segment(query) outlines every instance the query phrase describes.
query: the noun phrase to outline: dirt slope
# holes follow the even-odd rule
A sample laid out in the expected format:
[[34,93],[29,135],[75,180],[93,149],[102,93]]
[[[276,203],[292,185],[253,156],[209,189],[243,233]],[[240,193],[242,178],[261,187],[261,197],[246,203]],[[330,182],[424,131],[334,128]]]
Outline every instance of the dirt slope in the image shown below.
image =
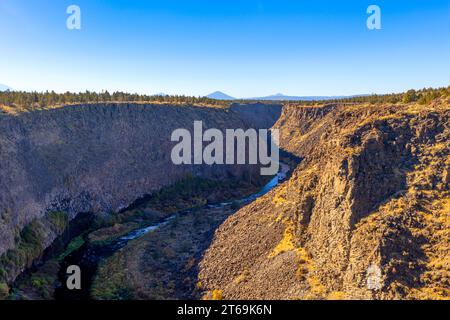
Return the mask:
[[201,261],[199,279],[205,289],[205,298],[221,295],[225,299],[436,299],[450,297],[450,110],[449,101],[440,100],[426,106],[413,104],[389,106],[353,105],[331,105],[308,107],[286,106],[276,126],[281,130],[281,147],[303,159],[289,180],[267,195],[229,218],[217,231],[213,242]]

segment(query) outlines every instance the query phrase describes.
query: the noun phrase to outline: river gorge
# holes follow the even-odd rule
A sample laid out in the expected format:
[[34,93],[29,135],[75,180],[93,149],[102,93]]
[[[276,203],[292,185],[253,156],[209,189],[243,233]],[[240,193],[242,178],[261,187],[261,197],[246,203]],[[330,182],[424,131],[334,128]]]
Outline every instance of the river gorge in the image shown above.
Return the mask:
[[[47,294],[57,300],[88,300],[94,298],[126,298],[119,296],[92,296],[93,282],[105,281],[100,286],[107,286],[108,279],[94,280],[103,262],[120,251],[126,251],[130,242],[139,242],[141,238],[151,233],[157,234],[162,227],[171,228],[174,221],[188,219],[195,214],[200,219],[206,219],[212,215],[222,221],[235,212],[241,207],[254,201],[266,194],[287,178],[289,171],[289,165],[280,162],[280,170],[278,174],[270,179],[260,190],[242,198],[228,198],[226,202],[209,203],[173,213],[154,224],[144,220],[139,223],[143,226],[124,233],[122,229],[108,235],[108,240],[98,241],[92,241],[92,235],[106,229],[105,227],[96,229],[91,219],[88,225],[83,225],[84,231],[80,230],[83,238],[83,244],[71,252],[67,252],[73,242],[79,241],[80,233],[73,235],[72,239],[65,239],[67,244],[58,249],[54,247],[49,248],[49,254],[31,268],[22,274],[11,288],[18,299],[34,299],[45,298],[38,292],[43,289],[48,290]],[[81,290],[69,290],[66,285],[67,277],[67,268],[72,265],[80,266],[81,272]],[[46,274],[48,265],[57,262],[58,265],[57,278],[55,272],[57,268],[53,269],[53,274]],[[191,299],[196,298],[195,291],[185,291],[182,297]],[[38,278],[46,282],[45,277],[52,279],[54,283],[41,284],[40,288],[36,283]],[[129,213],[134,208],[132,207],[122,210]],[[174,273],[182,273],[183,270],[169,270]],[[166,296],[163,298],[181,298],[174,296]],[[86,215],[81,215],[81,219],[87,219]],[[164,265],[155,259],[154,263]],[[214,234],[213,228],[207,233]],[[140,208],[145,200],[141,200]],[[197,252],[197,256],[204,253]],[[54,293],[51,292],[54,286]]]
[[[233,103],[228,106],[188,106],[156,104],[86,104],[15,113],[8,111],[0,116],[0,151],[2,162],[0,170],[0,255],[0,299],[88,299],[113,300],[206,299],[258,300],[265,299],[337,300],[342,299],[443,299],[449,296],[449,249],[450,119],[448,90],[441,95],[430,103],[402,102],[370,102],[254,104]],[[171,133],[178,128],[189,128],[200,118],[206,128],[279,129],[280,160],[290,167],[289,175],[281,182],[260,175],[259,165],[198,165],[174,166],[170,159]],[[81,292],[64,291],[66,266],[79,263],[86,271]]]

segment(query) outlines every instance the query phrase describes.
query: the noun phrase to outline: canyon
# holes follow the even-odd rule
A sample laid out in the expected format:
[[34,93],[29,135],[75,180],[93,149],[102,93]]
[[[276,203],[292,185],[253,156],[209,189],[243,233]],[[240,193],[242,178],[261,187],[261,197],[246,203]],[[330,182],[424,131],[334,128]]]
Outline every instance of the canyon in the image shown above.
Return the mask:
[[[138,199],[182,179],[189,174],[207,178],[222,179],[256,174],[258,167],[250,165],[239,166],[235,165],[207,166],[191,165],[177,166],[172,163],[170,156],[173,144],[170,140],[171,134],[177,128],[190,128],[196,119],[202,119],[205,126],[222,130],[230,128],[257,128],[270,127],[276,120],[281,110],[280,106],[261,106],[257,104],[248,107],[241,117],[239,108],[210,108],[199,106],[181,106],[150,104],[108,104],[67,105],[47,110],[38,110],[31,112],[6,112],[0,116],[0,155],[2,162],[0,169],[0,255],[3,259],[0,276],[9,283],[38,257],[60,235],[67,225],[78,213],[109,214],[121,211]],[[32,248],[20,246],[21,239],[27,231],[37,238]],[[34,230],[28,230],[26,226],[33,226]]]
[[[30,224],[42,237],[42,246],[21,258],[7,259],[2,271],[3,282],[12,285],[16,277],[30,267],[81,212],[107,218],[116,215],[133,217],[133,221],[114,223],[100,227],[86,236],[91,243],[110,243],[111,235],[125,235],[135,229],[143,214],[155,224],[177,211],[177,218],[130,242],[101,261],[92,280],[90,298],[103,299],[445,299],[450,297],[450,142],[450,95],[444,96],[425,104],[411,103],[313,103],[309,105],[256,103],[248,104],[232,104],[228,107],[183,106],[152,104],[86,104],[14,114],[5,114],[0,116],[0,151],[2,162],[0,169],[0,187],[5,191],[0,196],[0,256],[7,257],[29,238]],[[176,166],[171,163],[171,132],[178,128],[191,128],[195,120],[202,120],[206,128],[278,129],[281,159],[289,164],[291,172],[277,185],[245,202],[238,201],[244,195],[256,194],[257,186],[229,184],[225,181],[258,181],[259,167],[250,165],[197,165]],[[183,194],[186,184],[170,188],[188,175],[223,182],[222,188],[217,184],[207,184],[205,189],[186,198]],[[200,206],[183,210],[187,201],[202,198]],[[224,198],[225,190],[235,190]]]

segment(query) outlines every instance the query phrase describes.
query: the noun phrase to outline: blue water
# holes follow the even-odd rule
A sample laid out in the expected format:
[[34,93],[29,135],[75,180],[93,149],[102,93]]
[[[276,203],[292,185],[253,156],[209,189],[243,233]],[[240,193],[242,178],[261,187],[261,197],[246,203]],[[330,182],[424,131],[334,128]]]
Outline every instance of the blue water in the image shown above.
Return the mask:
[[[135,230],[120,238],[113,245],[115,249],[119,249],[125,246],[129,241],[134,240],[140,238],[145,235],[156,230],[162,226],[167,224],[176,217],[180,213],[176,213],[163,221],[157,224]],[[237,201],[236,202],[240,204],[246,204],[251,202],[268,193],[274,188],[282,181],[286,179],[289,168],[286,164],[280,163],[280,172],[273,178],[258,192],[249,196],[244,198]],[[206,208],[214,208],[214,209],[227,207],[232,205],[234,201],[232,202],[226,202],[218,204],[207,205]]]

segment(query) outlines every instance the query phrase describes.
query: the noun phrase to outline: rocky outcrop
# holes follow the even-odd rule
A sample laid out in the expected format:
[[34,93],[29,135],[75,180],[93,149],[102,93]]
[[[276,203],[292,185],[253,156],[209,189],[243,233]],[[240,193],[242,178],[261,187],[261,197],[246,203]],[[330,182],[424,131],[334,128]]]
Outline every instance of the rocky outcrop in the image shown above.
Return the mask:
[[[175,143],[171,142],[171,133],[178,128],[192,129],[195,120],[202,120],[205,127],[212,127],[221,129],[259,127],[258,117],[251,117],[252,111],[186,106],[131,104],[94,104],[90,105],[76,105],[12,115],[1,115],[0,120],[0,190],[0,256],[18,245],[17,240],[25,226],[44,217],[48,212],[63,212],[71,219],[81,212],[104,213],[117,212],[139,198],[183,178],[188,173],[204,177],[215,178],[239,177],[249,170],[255,173],[255,168],[247,166],[174,166],[171,160],[171,150]],[[44,248],[58,235],[53,232],[42,232]],[[268,112],[264,124],[272,125],[277,119],[277,113]],[[15,277],[9,274],[9,281]]]
[[205,289],[206,298],[211,298],[213,292],[220,291],[224,299],[434,299],[450,297],[450,237],[450,194],[448,176],[450,161],[450,107],[448,101],[436,101],[427,106],[413,104],[389,106],[355,105],[332,105],[305,107],[286,106],[276,126],[280,129],[281,147],[303,159],[289,180],[262,198],[230,217],[217,231],[213,242],[205,254],[200,266],[199,280]]

